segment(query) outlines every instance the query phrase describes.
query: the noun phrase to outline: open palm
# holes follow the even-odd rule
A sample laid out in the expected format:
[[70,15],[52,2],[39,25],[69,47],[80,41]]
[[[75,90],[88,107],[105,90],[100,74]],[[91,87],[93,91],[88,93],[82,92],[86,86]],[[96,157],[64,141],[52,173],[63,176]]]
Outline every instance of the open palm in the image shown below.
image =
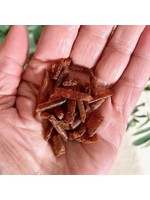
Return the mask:
[[[113,26],[45,26],[39,41],[36,52],[25,71],[23,71],[23,64],[25,63],[28,50],[28,36],[26,27],[22,26],[12,26],[5,40],[0,48],[0,174],[106,174],[109,170],[116,156],[121,140],[122,136],[125,131],[127,120],[136,102],[150,75],[150,26],[118,26],[112,38],[107,42]],[[65,58],[70,56],[73,60],[73,62],[90,68],[96,65],[95,74],[101,83],[112,87],[114,95],[105,102],[101,108],[101,114],[105,119],[98,131],[100,138],[98,142],[94,144],[86,145],[78,143],[67,142],[67,153],[59,158],[55,157],[49,144],[43,138],[41,125],[33,116],[33,111],[35,107],[37,92],[37,87],[41,82],[44,70],[49,67],[49,61],[61,58]]]

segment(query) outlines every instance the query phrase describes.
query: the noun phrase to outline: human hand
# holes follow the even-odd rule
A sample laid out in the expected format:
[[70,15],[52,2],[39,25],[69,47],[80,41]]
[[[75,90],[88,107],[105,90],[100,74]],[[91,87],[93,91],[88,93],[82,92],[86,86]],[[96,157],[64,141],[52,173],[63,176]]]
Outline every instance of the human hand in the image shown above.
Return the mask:
[[[112,30],[112,26],[81,26],[79,31],[79,26],[45,26],[39,41],[36,52],[25,71],[22,73],[28,50],[28,35],[25,26],[12,26],[4,42],[0,48],[0,174],[107,174],[113,163],[120,145],[122,136],[126,128],[128,118],[150,75],[150,26],[118,26],[110,41],[107,44],[107,40]],[[101,115],[104,116],[104,121],[97,131],[100,137],[98,143],[87,145],[67,142],[67,154],[60,157],[55,157],[49,144],[43,138],[41,125],[33,116],[36,101],[37,91],[34,86],[40,85],[42,78],[44,69],[48,68],[50,60],[69,57],[73,59],[74,63],[82,65],[91,68],[96,64],[95,73],[100,83],[111,86],[114,94],[112,97],[106,100],[101,108]]]

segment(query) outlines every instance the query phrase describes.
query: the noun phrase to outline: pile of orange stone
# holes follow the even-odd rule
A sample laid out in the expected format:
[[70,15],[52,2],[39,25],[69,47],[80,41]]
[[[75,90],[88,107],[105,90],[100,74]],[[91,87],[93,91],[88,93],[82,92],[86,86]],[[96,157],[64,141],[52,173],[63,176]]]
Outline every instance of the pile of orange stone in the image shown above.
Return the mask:
[[[39,90],[39,94],[37,98],[37,105],[35,110],[36,116],[40,117],[43,126],[44,134],[44,139],[48,141],[51,145],[54,153],[56,156],[60,156],[66,152],[65,144],[67,141],[78,142],[88,144],[96,142],[98,139],[96,132],[97,129],[100,125],[104,118],[100,114],[99,109],[102,104],[106,99],[112,95],[112,91],[110,89],[106,89],[98,84],[96,77],[94,76],[93,69],[89,69],[78,65],[73,64],[70,58],[62,59],[57,62],[51,64],[50,69],[45,71],[42,83]],[[83,73],[87,76],[89,81],[83,83],[81,79],[74,77],[73,73],[78,73],[81,78]]]

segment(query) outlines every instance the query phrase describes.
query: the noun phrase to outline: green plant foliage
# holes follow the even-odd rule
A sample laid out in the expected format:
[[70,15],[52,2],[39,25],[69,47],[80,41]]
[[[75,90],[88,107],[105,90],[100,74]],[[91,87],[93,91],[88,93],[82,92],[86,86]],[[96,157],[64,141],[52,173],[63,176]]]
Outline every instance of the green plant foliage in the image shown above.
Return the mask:
[[8,34],[7,33],[10,27],[10,25],[4,25],[0,26],[0,32],[4,34]]
[[[150,111],[147,111],[147,113],[142,113],[141,115],[141,109],[145,106],[147,102],[144,102],[138,105],[134,108],[129,121],[127,126],[127,130],[133,127],[134,127],[138,130],[132,135],[137,136],[137,135],[141,136],[132,143],[135,145],[141,145],[145,143],[146,143],[145,147],[149,146],[150,145],[150,141],[149,134],[145,136],[143,136],[143,134],[146,134],[149,130],[150,132],[150,127],[147,127],[147,126],[150,122]],[[141,119],[143,120],[141,124]],[[141,135],[142,134],[142,137]]]
[[150,140],[150,133],[138,139],[133,142],[134,145],[141,145],[145,143]]
[[150,127],[147,127],[147,128],[140,130],[133,134],[134,135],[138,135],[144,133],[148,131],[150,131]]
[[30,44],[30,48],[29,53],[30,55],[34,53],[36,49],[36,46],[40,36],[42,30],[42,26],[40,25],[30,25],[29,27],[28,25],[29,38]]
[[[150,124],[150,109],[147,109],[146,104],[149,105],[150,105],[148,100],[147,98],[147,102],[145,98],[145,102],[143,102],[135,107],[132,112],[131,115],[130,119],[127,126],[127,130],[133,127],[134,127],[138,130],[133,134],[136,138],[137,134],[139,138],[134,141],[133,144],[136,145],[141,145],[146,143],[145,147],[150,146],[150,139],[149,134],[144,136],[142,135],[147,134],[148,131],[150,131],[150,126],[147,125]],[[148,93],[150,90],[150,77],[147,85],[144,90],[145,93],[148,97],[150,94]],[[146,113],[143,113],[142,109],[146,110]]]
[[133,110],[131,114],[132,115],[139,111],[139,108],[145,106],[145,102],[142,103],[136,106]]
[[29,54],[31,54],[35,52],[36,48],[35,38],[33,33],[29,33],[29,37],[30,45]]
[[150,85],[146,86],[144,90],[146,91],[150,91]]
[[146,121],[139,126],[137,127],[140,128],[141,128],[147,124],[150,120],[149,116],[145,116],[147,117]]
[[11,25],[4,25],[0,26],[0,45],[2,43],[6,36],[9,30],[10,26]]

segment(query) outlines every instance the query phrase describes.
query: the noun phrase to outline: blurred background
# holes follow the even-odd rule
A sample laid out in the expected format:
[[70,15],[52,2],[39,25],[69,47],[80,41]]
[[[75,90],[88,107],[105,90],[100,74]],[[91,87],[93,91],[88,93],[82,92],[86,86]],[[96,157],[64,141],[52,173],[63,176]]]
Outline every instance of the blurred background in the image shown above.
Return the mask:
[[[150,80],[149,80],[142,94],[129,119],[126,132],[123,138],[121,146],[116,160],[110,171],[110,174],[117,175],[130,175],[128,174],[135,175],[150,174]],[[30,45],[28,60],[28,62],[31,58],[36,49],[36,45],[41,33],[43,26],[39,25],[29,25],[28,28],[29,35]],[[5,26],[0,26],[0,45],[8,33],[10,26],[8,25],[3,25]]]

